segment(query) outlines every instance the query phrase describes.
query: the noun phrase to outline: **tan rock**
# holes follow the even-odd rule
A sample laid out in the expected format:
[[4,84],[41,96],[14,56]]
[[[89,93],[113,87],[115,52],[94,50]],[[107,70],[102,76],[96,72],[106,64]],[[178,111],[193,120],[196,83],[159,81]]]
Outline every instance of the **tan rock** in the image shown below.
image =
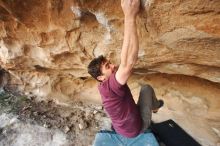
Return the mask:
[[[100,103],[100,98],[97,88],[97,83],[91,79],[87,72],[87,65],[91,59],[103,54],[110,58],[115,63],[120,63],[120,54],[123,38],[123,14],[120,5],[120,1],[110,0],[106,1],[102,0],[28,0],[6,1],[0,0],[0,67],[4,69],[10,73],[9,87],[16,86],[17,90],[21,91],[27,95],[36,96],[40,99],[54,99],[55,102],[61,104],[70,104],[76,100],[81,99],[86,101]],[[219,137],[215,135],[219,130],[219,108],[220,103],[219,98],[220,84],[220,0],[190,0],[186,1],[178,0],[169,1],[159,0],[141,0],[142,9],[137,20],[140,46],[139,59],[134,71],[135,75],[129,82],[136,101],[139,93],[139,86],[136,82],[151,83],[158,91],[157,95],[165,99],[166,104],[163,114],[175,119],[201,143],[205,145],[217,145]],[[189,124],[199,121],[196,128]],[[184,117],[187,122],[182,122]],[[161,121],[160,117],[155,117]]]

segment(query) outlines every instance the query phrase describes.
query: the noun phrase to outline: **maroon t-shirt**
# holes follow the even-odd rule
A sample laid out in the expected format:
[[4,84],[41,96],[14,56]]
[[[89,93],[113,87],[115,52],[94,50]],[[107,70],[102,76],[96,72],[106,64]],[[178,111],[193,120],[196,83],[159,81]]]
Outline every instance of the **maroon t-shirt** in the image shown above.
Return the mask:
[[116,78],[115,77],[115,73],[113,73],[109,78],[109,79],[99,84],[98,88],[100,92],[102,99],[102,101],[104,108],[110,117],[111,118],[113,127],[117,133],[126,137],[131,138],[137,136],[141,131],[141,127],[142,123],[141,118],[138,107],[136,105],[130,90],[127,84],[123,85],[117,82]]

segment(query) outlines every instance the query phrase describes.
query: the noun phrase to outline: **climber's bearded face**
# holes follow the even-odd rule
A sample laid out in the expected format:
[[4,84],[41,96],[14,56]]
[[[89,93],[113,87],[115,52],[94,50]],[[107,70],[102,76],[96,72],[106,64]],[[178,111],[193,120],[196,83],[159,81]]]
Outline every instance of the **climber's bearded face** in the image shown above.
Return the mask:
[[110,75],[116,71],[116,66],[109,61],[110,60],[105,60],[101,65],[100,69],[102,74],[102,75],[97,77],[98,80],[102,81],[107,80],[110,76]]

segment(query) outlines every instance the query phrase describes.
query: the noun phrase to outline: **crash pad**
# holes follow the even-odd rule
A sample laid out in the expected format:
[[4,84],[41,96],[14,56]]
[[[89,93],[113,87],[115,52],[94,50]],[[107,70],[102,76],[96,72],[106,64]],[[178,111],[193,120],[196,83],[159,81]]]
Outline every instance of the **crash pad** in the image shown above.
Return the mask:
[[159,142],[164,144],[167,146],[201,146],[197,141],[186,132],[174,121],[170,119],[166,121],[158,123],[152,123],[151,125],[151,129],[154,134]]
[[95,139],[93,145],[94,146],[159,146],[159,145],[154,135],[154,134],[149,131],[147,131],[138,135],[138,136],[133,138],[129,138],[123,137],[124,136],[118,134],[114,131],[110,131],[102,130],[96,134]]

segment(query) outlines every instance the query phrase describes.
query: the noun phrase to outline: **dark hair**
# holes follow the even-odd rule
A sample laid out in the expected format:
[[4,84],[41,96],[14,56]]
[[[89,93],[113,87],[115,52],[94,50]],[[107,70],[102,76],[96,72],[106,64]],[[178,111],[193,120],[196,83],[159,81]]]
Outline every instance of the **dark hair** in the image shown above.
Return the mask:
[[102,55],[98,57],[93,59],[89,64],[88,67],[88,73],[94,78],[99,81],[97,78],[98,76],[102,75],[102,73],[100,69],[101,68],[101,64],[106,61],[106,58]]

